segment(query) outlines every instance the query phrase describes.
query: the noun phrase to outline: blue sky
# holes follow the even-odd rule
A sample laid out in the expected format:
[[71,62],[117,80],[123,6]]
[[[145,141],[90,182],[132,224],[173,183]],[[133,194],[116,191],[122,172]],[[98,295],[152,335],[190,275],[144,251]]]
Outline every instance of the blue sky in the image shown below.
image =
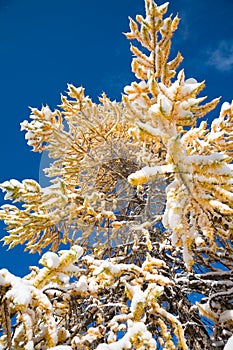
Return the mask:
[[[128,15],[134,18],[137,13],[144,13],[144,0],[65,0],[0,0],[0,78],[1,126],[0,130],[1,160],[0,182],[13,178],[20,180],[27,178],[39,179],[39,172],[41,155],[31,152],[24,139],[24,135],[20,130],[19,123],[30,116],[28,106],[37,107],[47,104],[53,109],[60,103],[60,94],[65,92],[67,83],[85,87],[87,92],[94,100],[104,91],[113,99],[119,100],[123,87],[135,79],[130,70],[131,55],[128,41],[121,33],[128,31]],[[187,78],[193,77],[200,81],[206,80],[206,88],[204,92],[211,99],[222,95],[222,102],[233,100],[232,80],[233,76],[233,0],[214,1],[210,0],[171,0],[169,11],[181,17],[181,22],[173,42],[174,53],[179,49],[185,58],[183,65]],[[22,275],[28,272],[28,265],[36,263],[38,256],[25,254],[22,247],[6,252],[6,248],[0,247],[0,267],[7,267],[11,272]],[[3,225],[0,224],[0,238],[4,235]],[[0,194],[0,203],[3,204],[3,196]],[[213,115],[218,115],[219,107]],[[158,5],[164,1],[157,1]]]

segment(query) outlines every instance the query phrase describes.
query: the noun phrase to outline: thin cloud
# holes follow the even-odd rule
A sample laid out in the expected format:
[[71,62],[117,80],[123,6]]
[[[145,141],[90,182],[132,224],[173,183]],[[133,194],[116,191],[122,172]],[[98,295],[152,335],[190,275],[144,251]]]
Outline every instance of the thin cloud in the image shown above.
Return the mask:
[[221,41],[218,45],[216,49],[212,50],[214,49],[208,51],[209,58],[207,62],[210,65],[221,71],[228,71],[232,69],[233,69],[233,42],[231,41]]

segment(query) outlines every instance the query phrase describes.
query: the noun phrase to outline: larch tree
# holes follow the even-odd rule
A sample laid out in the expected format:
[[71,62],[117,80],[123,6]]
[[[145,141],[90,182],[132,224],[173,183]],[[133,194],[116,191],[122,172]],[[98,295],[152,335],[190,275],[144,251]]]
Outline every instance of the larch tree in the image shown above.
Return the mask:
[[[45,172],[50,179],[50,185],[42,188],[36,181],[27,179],[21,182],[13,179],[0,184],[6,199],[14,203],[1,205],[0,218],[5,222],[8,233],[3,242],[11,248],[18,244],[25,244],[25,249],[32,253],[41,252],[40,267],[30,267],[30,273],[22,278],[13,275],[6,269],[0,269],[0,349],[28,350],[39,349],[76,350],[173,349],[231,349],[233,335],[233,248],[232,244],[233,224],[232,220],[233,208],[233,104],[223,103],[220,113],[208,127],[206,121],[197,121],[217,106],[219,98],[204,103],[205,97],[198,97],[205,84],[185,76],[184,70],[178,68],[183,59],[179,51],[175,57],[170,57],[171,39],[179,24],[178,16],[166,16],[169,2],[159,6],[152,0],[145,0],[145,16],[137,15],[136,20],[130,19],[130,32],[125,34],[132,43],[132,70],[136,80],[124,88],[121,102],[111,101],[104,93],[96,104],[85,93],[84,88],[68,85],[68,94],[61,97],[61,104],[54,112],[46,105],[41,109],[31,108],[30,121],[20,123],[28,144],[36,152],[48,151],[52,162]],[[200,299],[195,303],[195,295]]]

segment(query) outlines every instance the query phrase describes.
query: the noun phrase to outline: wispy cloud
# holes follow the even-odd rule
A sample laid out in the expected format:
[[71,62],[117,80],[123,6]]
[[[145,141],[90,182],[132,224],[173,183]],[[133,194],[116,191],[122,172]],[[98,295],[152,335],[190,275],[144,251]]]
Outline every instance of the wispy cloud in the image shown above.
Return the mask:
[[219,43],[215,49],[209,49],[207,53],[209,56],[207,63],[208,64],[214,67],[218,70],[223,71],[228,71],[232,69],[233,69],[233,41],[224,41],[224,40],[220,42]]

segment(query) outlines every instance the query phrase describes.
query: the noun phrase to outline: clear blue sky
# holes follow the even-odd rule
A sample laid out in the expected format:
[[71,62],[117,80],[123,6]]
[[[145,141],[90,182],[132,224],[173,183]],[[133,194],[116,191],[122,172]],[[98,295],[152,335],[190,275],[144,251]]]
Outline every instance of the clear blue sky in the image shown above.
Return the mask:
[[[144,13],[144,0],[32,0],[0,0],[0,97],[1,107],[0,111],[1,125],[0,131],[1,161],[0,182],[14,178],[21,180],[25,178],[39,179],[40,155],[30,151],[24,139],[24,133],[20,132],[19,123],[30,116],[28,106],[37,107],[47,104],[53,109],[60,103],[60,94],[65,92],[67,83],[85,87],[87,92],[94,100],[104,91],[113,99],[119,100],[123,87],[135,79],[130,71],[131,54],[128,41],[121,33],[128,31],[128,15],[134,18],[137,13]],[[233,76],[233,0],[214,1],[210,0],[170,0],[169,12],[178,13],[181,18],[180,27],[176,33],[173,43],[174,52],[180,50],[185,59],[183,65],[187,77],[193,77],[200,81],[205,79],[207,86],[204,92],[211,99],[222,95],[222,102],[233,100],[232,80]],[[22,275],[28,272],[27,266],[36,263],[38,256],[22,253],[23,248],[16,248],[7,252],[5,247],[0,247],[0,267],[6,267],[13,273]],[[3,227],[0,223],[0,238],[4,235]],[[3,204],[3,196],[0,194],[0,203]],[[214,113],[217,116],[219,109]],[[158,0],[158,4],[164,3]]]

